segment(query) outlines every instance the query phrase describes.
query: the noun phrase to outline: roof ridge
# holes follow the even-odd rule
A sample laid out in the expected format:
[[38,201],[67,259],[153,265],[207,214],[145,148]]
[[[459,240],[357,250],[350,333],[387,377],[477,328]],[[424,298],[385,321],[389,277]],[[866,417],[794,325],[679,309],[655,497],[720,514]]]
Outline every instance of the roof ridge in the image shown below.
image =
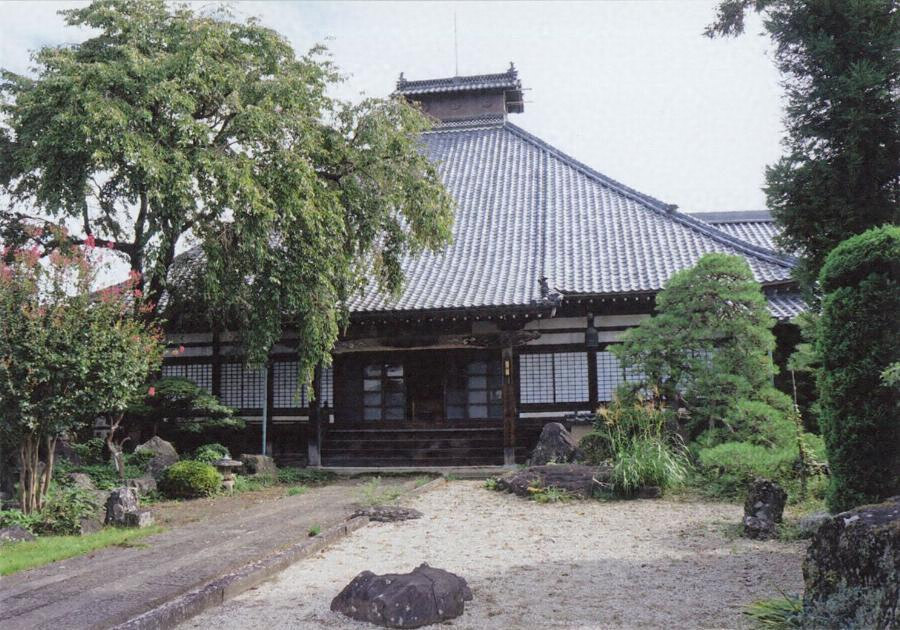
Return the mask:
[[588,176],[632,199],[646,205],[651,209],[719,242],[730,246],[743,252],[768,262],[790,268],[796,266],[794,258],[747,242],[730,235],[705,222],[678,211],[674,204],[667,204],[658,199],[629,187],[605,175],[507,120],[503,126],[540,149],[554,156]]

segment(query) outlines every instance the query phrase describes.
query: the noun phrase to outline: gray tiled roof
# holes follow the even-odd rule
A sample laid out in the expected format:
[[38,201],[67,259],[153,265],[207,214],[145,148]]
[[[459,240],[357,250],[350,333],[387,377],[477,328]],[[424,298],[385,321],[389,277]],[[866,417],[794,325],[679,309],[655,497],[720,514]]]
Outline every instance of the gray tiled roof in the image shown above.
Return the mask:
[[435,93],[501,89],[516,90],[521,89],[521,83],[518,77],[518,73],[511,64],[510,69],[503,73],[463,76],[411,81],[404,78],[402,74],[396,85],[396,92],[405,96],[411,96]]
[[[444,184],[457,202],[452,243],[441,253],[428,252],[403,260],[406,283],[396,299],[380,293],[374,285],[351,299],[349,307],[356,314],[387,312],[534,306],[542,301],[540,278],[546,277],[550,290],[565,295],[603,295],[656,292],[675,271],[691,266],[705,253],[720,252],[744,256],[758,281],[773,286],[789,284],[793,260],[727,231],[677,211],[672,206],[613,181],[499,117],[443,124],[423,137],[426,153],[436,162]],[[789,319],[806,308],[799,294],[781,291],[770,296],[770,312],[779,319]],[[169,274],[174,285],[185,284],[203,261],[198,247],[179,255]]]
[[724,232],[745,241],[777,252],[779,248],[775,241],[775,237],[779,234],[779,229],[768,210],[762,211],[712,212],[704,213],[692,213],[691,216],[702,220],[714,226]]
[[487,120],[466,126],[440,127],[423,135],[427,154],[436,161],[444,183],[457,202],[452,244],[440,254],[428,253],[405,260],[406,284],[397,299],[385,296],[372,287],[353,299],[350,306],[355,313],[530,305],[541,301],[539,279],[546,276],[551,289],[565,294],[596,295],[658,291],[675,271],[691,266],[705,253],[720,252],[745,256],[757,280],[765,285],[789,282],[793,261],[769,250],[741,240],[598,173],[514,125]]
[[789,320],[803,312],[809,309],[799,291],[788,291],[786,292],[778,292],[767,296],[769,312],[776,320]]

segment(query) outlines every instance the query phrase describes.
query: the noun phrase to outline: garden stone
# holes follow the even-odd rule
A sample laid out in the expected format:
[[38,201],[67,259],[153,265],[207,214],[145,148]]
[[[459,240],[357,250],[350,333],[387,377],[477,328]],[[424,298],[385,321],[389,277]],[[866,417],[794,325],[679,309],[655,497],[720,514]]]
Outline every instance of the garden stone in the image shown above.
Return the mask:
[[243,455],[239,458],[244,467],[244,475],[277,476],[277,468],[272,457],[261,455]]
[[149,509],[140,509],[133,512],[127,512],[125,515],[125,524],[130,527],[141,528],[152,526],[154,523],[154,517]]
[[157,482],[151,475],[146,475],[136,479],[127,480],[126,486],[134,489],[139,496],[145,496],[157,490]]
[[128,513],[138,511],[139,507],[137,494],[133,488],[123,487],[112,490],[106,503],[106,514],[105,523],[108,525],[115,525],[120,526],[127,525],[126,516]]
[[147,464],[147,469],[150,474],[155,480],[159,479],[166,468],[179,461],[179,457],[173,445],[169,442],[162,439],[156,435],[146,442],[136,447],[135,452],[138,453],[145,452],[152,453],[152,457]]
[[540,436],[529,463],[533,466],[539,466],[554,463],[570,463],[575,461],[581,456],[576,441],[569,431],[559,422],[552,422],[544,425]]
[[497,479],[496,487],[501,490],[512,492],[520,496],[527,497],[531,496],[533,488],[548,488],[553,487],[583,498],[588,498],[597,494],[608,487],[610,472],[608,468],[595,467],[577,464],[559,464],[557,465],[533,466],[510,472]]
[[744,517],[754,517],[778,523],[782,522],[783,512],[787,498],[787,494],[778,484],[758,477],[751,485],[744,506]]
[[73,472],[68,474],[67,476],[71,486],[78,489],[90,492],[95,492],[97,489],[93,481],[90,476],[84,473]]
[[745,516],[743,520],[743,528],[744,536],[751,539],[764,540],[775,538],[777,534],[776,526],[775,522],[770,520],[753,516]]
[[101,510],[99,509],[90,515],[80,519],[79,524],[79,532],[81,535],[93,533],[100,531],[103,527],[104,521]]
[[473,596],[464,579],[444,570],[430,567],[424,563],[409,573],[376,575],[370,571],[364,571],[354,578],[331,602],[331,610],[355,619],[390,628],[416,628],[445,621],[460,616],[464,611],[464,602],[472,600]]
[[30,541],[36,538],[33,534],[21,526],[14,525],[9,527],[0,528],[0,543]]
[[803,567],[805,587],[804,609],[814,615],[819,611],[828,610],[831,616],[829,620],[836,627],[866,627],[895,628],[900,621],[900,503],[900,495],[879,504],[859,507],[833,516],[819,527],[809,545]]
[[370,521],[381,522],[392,522],[422,518],[423,514],[419,511],[414,509],[397,506],[374,506],[358,510],[353,513],[352,517],[367,516]]

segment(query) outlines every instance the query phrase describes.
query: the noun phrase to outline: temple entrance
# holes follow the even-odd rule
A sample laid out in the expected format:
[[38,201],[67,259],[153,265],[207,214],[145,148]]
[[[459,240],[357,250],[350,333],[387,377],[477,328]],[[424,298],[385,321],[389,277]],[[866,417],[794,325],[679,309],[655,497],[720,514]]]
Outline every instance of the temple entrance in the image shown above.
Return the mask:
[[404,362],[406,377],[407,401],[407,417],[412,425],[423,424],[433,425],[444,422],[445,418],[444,404],[445,396],[445,373],[446,367],[443,361],[435,360],[434,354],[428,353],[409,353]]

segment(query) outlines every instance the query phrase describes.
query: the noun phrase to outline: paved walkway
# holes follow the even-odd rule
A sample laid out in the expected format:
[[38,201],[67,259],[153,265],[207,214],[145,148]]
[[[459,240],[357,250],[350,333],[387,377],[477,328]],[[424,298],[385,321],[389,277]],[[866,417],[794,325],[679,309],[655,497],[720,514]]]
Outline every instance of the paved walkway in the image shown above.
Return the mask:
[[[342,481],[301,495],[269,501],[232,515],[220,515],[143,539],[138,546],[127,548],[113,547],[0,579],[0,628],[6,630],[106,628],[123,622],[156,606],[248,563],[277,552],[308,537],[309,529],[315,525],[325,529],[340,522],[352,513],[358,499],[360,482]],[[410,480],[395,480],[410,489],[415,484]]]

